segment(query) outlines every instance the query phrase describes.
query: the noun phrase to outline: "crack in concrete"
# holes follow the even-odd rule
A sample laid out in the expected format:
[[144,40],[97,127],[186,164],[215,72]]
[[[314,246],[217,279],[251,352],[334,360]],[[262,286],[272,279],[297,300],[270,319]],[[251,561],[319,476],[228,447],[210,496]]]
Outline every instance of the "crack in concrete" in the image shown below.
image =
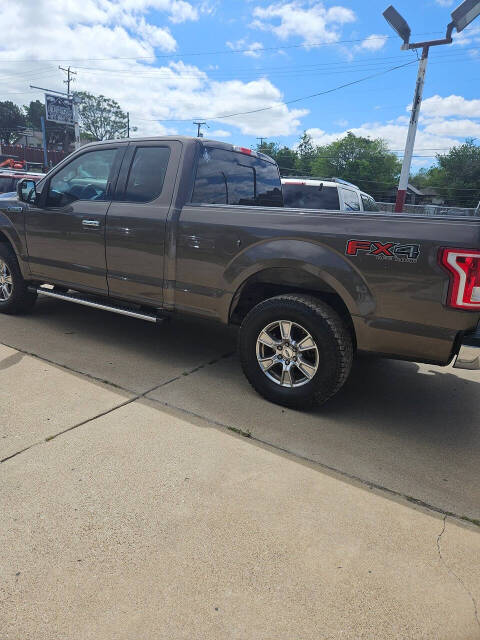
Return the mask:
[[443,520],[443,525],[442,529],[440,533],[437,537],[436,543],[439,559],[446,569],[458,582],[471,599],[474,609],[474,615],[477,625],[480,630],[480,621],[477,602],[475,598],[462,579],[449,567],[444,558],[442,554],[441,547],[441,539],[445,532],[446,528],[447,515],[444,515]]
[[360,477],[343,470],[310,458],[257,437],[249,431],[244,431],[238,428],[204,416],[195,412],[155,398],[147,398],[148,400],[195,417],[213,425],[226,429],[260,444],[289,455],[319,467],[327,471],[332,472],[340,476],[356,482],[371,489],[379,491],[401,499],[433,512],[456,519],[464,523],[468,522],[477,526],[477,522],[469,518],[441,508],[437,506],[374,482]]
[[[218,358],[197,366],[153,387],[148,389],[141,393],[137,393],[131,398],[109,409],[95,415],[32,444],[0,460],[0,464],[4,463],[33,448],[51,441],[60,436],[113,412],[147,396],[147,395],[184,377],[192,374],[208,365],[217,363],[222,359],[230,357],[233,353],[228,353],[220,356]],[[1,343],[9,348],[13,349],[24,355],[27,355],[74,373],[84,376],[88,378],[128,393],[135,393],[133,391],[83,372],[49,360],[41,356],[19,349],[16,347]]]

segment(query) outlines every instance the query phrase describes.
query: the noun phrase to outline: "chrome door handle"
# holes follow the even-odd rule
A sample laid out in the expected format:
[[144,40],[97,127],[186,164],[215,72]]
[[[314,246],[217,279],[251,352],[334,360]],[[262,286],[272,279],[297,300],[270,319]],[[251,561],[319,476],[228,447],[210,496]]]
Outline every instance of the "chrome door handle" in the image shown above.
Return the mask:
[[82,221],[82,225],[85,227],[98,227],[100,226],[100,222],[97,220],[91,220],[85,219],[83,220]]
[[23,207],[19,206],[9,206],[11,207],[7,207],[6,210],[8,212],[21,212],[23,211]]

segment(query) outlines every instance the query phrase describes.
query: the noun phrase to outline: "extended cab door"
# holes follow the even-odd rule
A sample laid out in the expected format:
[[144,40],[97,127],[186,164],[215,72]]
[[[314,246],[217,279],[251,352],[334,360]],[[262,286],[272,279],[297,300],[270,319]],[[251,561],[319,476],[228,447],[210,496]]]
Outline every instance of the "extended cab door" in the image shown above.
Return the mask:
[[73,288],[92,290],[97,293],[107,293],[105,254],[105,227],[106,215],[111,199],[112,187],[118,173],[121,156],[126,147],[120,144],[112,144],[87,149],[64,164],[44,183],[37,205],[31,206],[25,211],[26,235],[30,270],[33,277],[49,282],[61,283]]
[[162,306],[163,300],[165,238],[166,223],[172,199],[182,148],[181,141],[159,141],[131,143],[123,162],[115,196],[107,216],[106,247],[106,256],[109,292],[111,296],[133,300],[154,306]]

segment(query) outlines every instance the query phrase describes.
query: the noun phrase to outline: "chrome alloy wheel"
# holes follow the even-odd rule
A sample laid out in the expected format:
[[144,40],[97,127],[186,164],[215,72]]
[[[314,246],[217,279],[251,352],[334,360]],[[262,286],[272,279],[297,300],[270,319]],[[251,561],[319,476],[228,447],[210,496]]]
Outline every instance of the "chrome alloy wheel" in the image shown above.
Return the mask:
[[0,259],[0,301],[6,301],[12,296],[13,286],[11,273],[7,265],[4,261]]
[[317,372],[319,364],[319,355],[317,345],[308,331],[297,323],[285,320],[279,320],[268,325],[261,331],[257,339],[256,348],[257,361],[262,371],[270,380],[283,387],[292,388],[299,387],[309,382]]

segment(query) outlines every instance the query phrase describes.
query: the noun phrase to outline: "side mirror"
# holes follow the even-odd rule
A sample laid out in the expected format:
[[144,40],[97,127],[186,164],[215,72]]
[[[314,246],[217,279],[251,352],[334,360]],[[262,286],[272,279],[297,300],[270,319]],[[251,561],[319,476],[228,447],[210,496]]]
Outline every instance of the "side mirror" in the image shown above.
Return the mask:
[[35,204],[37,197],[36,186],[36,182],[32,180],[27,179],[23,179],[18,182],[17,187],[17,195],[19,200],[26,203],[31,204]]

